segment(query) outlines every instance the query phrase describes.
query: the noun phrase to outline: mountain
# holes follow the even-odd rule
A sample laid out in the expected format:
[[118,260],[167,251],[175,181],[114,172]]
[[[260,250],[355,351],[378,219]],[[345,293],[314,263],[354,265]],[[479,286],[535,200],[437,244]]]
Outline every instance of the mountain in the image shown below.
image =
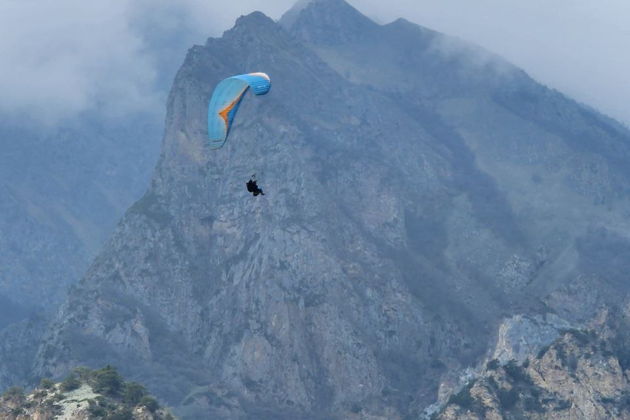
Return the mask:
[[[66,296],[68,287],[81,278],[127,208],[144,193],[159,155],[160,137],[163,133],[164,105],[173,78],[189,45],[200,36],[185,11],[177,5],[164,4],[150,7],[133,6],[126,15],[129,30],[137,42],[131,48],[138,48],[135,63],[144,63],[140,75],[137,68],[120,68],[114,81],[97,80],[97,73],[85,74],[87,85],[63,91],[71,97],[85,95],[85,109],[70,114],[62,97],[57,109],[43,116],[35,102],[27,113],[16,109],[0,110],[0,257],[0,388],[12,385],[25,385],[24,380],[11,380],[31,367],[25,360],[31,359],[42,332]],[[133,87],[122,95],[112,93],[120,83]],[[44,105],[45,94],[39,93],[39,105]],[[72,77],[58,70],[55,77]],[[165,16],[169,23],[163,26]]]
[[[0,276],[0,330],[25,318],[34,312],[54,313],[65,296],[68,286],[79,280],[127,208],[144,193],[159,155],[160,137],[163,133],[164,105],[173,78],[189,45],[200,36],[195,25],[190,22],[186,8],[164,4],[150,7],[134,5],[125,16],[129,36],[135,40],[127,51],[137,53],[129,60],[133,68],[118,68],[115,79],[97,80],[98,72],[81,74],[67,73],[60,69],[54,70],[53,82],[65,77],[70,87],[72,77],[84,78],[86,85],[79,84],[65,90],[58,90],[56,109],[51,109],[45,90],[30,99],[30,109],[21,109],[18,101],[12,109],[8,98],[0,114]],[[125,61],[119,55],[104,63],[82,63],[91,68]],[[82,110],[71,111],[74,107],[65,102],[83,96]],[[48,65],[62,65],[66,56],[56,54]],[[66,44],[59,44],[71,54],[78,53]],[[123,92],[115,92],[123,85],[129,87]]]
[[[393,419],[416,418],[455,384],[464,370],[483,364],[489,351],[522,355],[561,336],[562,325],[585,325],[603,308],[618,312],[627,299],[624,252],[628,247],[628,202],[630,133],[617,123],[541,85],[510,64],[478,48],[402,20],[378,26],[342,0],[316,0],[293,9],[278,24],[257,11],[241,18],[222,36],[190,49],[169,95],[163,149],[148,192],[127,211],[112,236],[60,310],[38,349],[32,375],[61,377],[76,365],[97,366],[107,362],[145,383],[185,418],[348,418]],[[227,144],[216,152],[206,147],[207,102],[215,85],[227,75],[263,70],[272,76],[273,88],[266,97],[245,97]],[[244,183],[254,171],[267,195],[255,198],[247,194]]]
[[52,311],[63,300],[67,286],[80,278],[126,208],[143,193],[158,153],[158,142],[152,139],[160,133],[156,116],[140,115],[106,121],[94,112],[66,122],[57,127],[45,127],[34,121],[24,121],[17,118],[0,117],[0,135],[3,153],[0,158],[0,262],[0,299],[10,301],[16,308],[0,318],[0,328],[34,310]]
[[160,124],[154,115],[133,115],[110,122],[110,127],[97,115],[85,115],[83,120],[66,121],[58,127],[46,127],[0,116],[0,141],[3,152],[0,159],[0,389],[12,385],[25,385],[35,352],[48,323],[65,297],[68,286],[78,281],[124,211],[144,190],[157,157],[159,141],[155,141]]

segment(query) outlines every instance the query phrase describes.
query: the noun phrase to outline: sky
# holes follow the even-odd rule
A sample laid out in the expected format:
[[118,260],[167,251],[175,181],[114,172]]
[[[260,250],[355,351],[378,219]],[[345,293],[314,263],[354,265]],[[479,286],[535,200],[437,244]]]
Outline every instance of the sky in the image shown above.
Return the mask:
[[[208,36],[218,36],[232,25],[238,16],[259,9],[276,20],[293,4],[295,0],[232,0],[228,3],[209,0],[0,0],[0,113],[12,115],[27,114],[49,124],[95,109],[113,116],[137,112],[163,112],[166,91],[188,48],[194,44],[202,44]],[[386,23],[400,17],[477,44],[502,56],[525,70],[537,80],[630,125],[630,13],[630,0],[387,0],[349,0],[350,4],[380,23]]]

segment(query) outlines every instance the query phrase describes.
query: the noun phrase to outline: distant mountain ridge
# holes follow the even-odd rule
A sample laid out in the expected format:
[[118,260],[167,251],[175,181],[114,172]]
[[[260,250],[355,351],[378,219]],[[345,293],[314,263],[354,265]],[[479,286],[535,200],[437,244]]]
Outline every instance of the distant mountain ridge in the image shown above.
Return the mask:
[[[439,386],[485,359],[505,318],[517,315],[552,314],[575,325],[591,320],[601,306],[616,310],[627,298],[626,263],[619,253],[630,245],[628,188],[629,174],[624,164],[630,157],[630,132],[531,79],[524,72],[475,48],[402,20],[380,27],[341,0],[318,0],[297,8],[278,24],[257,11],[240,19],[222,37],[191,48],[170,93],[161,157],[148,192],[128,210],[109,242],[63,306],[38,351],[34,374],[60,376],[77,364],[111,363],[146,383],[188,418],[415,418],[438,398]],[[272,76],[273,88],[265,98],[245,98],[229,142],[217,152],[205,148],[206,103],[215,84],[227,75],[262,69]],[[255,171],[267,195],[256,200],[247,195],[243,183]]]
[[110,127],[104,127],[104,119],[95,112],[54,127],[46,127],[34,122],[0,118],[0,136],[3,152],[0,162],[0,231],[0,293],[27,311],[35,309],[53,310],[64,298],[67,286],[79,279],[88,265],[90,258],[97,252],[121,213],[143,190],[157,155],[156,142],[142,141],[159,134],[159,130],[149,125],[157,117],[135,115],[133,120],[121,118],[109,122]]

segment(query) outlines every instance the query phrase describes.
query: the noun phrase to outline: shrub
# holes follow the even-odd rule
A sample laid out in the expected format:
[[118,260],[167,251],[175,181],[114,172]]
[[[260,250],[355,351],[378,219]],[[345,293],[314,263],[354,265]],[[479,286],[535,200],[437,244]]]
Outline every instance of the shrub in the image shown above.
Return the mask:
[[515,406],[519,399],[519,395],[518,391],[514,388],[510,389],[512,390],[507,390],[503,389],[499,390],[498,395],[499,401],[503,409],[509,410]]
[[10,414],[13,416],[17,417],[22,415],[25,414],[24,409],[21,407],[15,407],[10,410]]
[[104,368],[93,372],[94,384],[94,391],[108,396],[115,397],[119,396],[123,389],[124,382],[122,378],[114,367],[108,365]]
[[489,376],[488,378],[488,382],[489,386],[492,390],[496,390],[499,389],[499,386],[496,380],[493,376]]
[[590,343],[593,340],[597,338],[594,332],[589,330],[584,331],[576,329],[569,329],[561,331],[561,333],[568,334],[574,337],[578,344],[583,347]]
[[55,384],[53,381],[47,378],[42,378],[39,385],[40,388],[49,390],[50,389],[54,388]]
[[497,370],[500,364],[498,360],[496,359],[491,359],[487,364],[487,369],[490,370]]
[[133,420],[133,412],[128,408],[124,408],[117,410],[114,412],[107,415],[102,419],[104,420]]
[[61,390],[64,392],[69,392],[79,388],[81,386],[81,382],[79,380],[74,374],[71,374],[63,380],[60,386]]
[[523,406],[526,411],[542,413],[546,411],[545,410],[541,403],[539,399],[535,397],[529,397],[523,400]]
[[133,406],[138,405],[143,397],[146,395],[146,391],[144,387],[136,382],[130,382],[125,384],[123,393],[122,397],[124,402]]
[[47,394],[46,390],[36,390],[38,391],[34,391],[33,394],[32,393],[34,399],[39,400],[43,399]]
[[88,368],[86,367],[80,366],[75,368],[74,368],[72,372],[77,378],[84,382],[86,382],[90,380],[94,374],[94,372]]
[[160,408],[158,401],[153,398],[149,396],[143,396],[139,404],[140,405],[145,406],[149,411],[154,412]]
[[457,394],[453,394],[448,401],[449,404],[455,404],[465,409],[472,409],[474,402],[474,398],[471,396],[470,391],[474,383],[475,382],[471,382],[460,390]]
[[24,391],[22,387],[14,386],[9,388],[4,392],[3,397],[11,399],[23,399],[24,397]]
[[89,407],[88,409],[90,416],[90,418],[99,418],[104,417],[107,413],[107,411],[105,407],[104,407],[94,400],[88,400]]
[[567,400],[561,400],[557,402],[556,407],[554,407],[554,411],[560,411],[565,410],[571,408],[572,404],[571,401]]
[[524,384],[531,384],[531,379],[523,367],[519,366],[515,360],[511,360],[503,367],[506,373],[514,382]]

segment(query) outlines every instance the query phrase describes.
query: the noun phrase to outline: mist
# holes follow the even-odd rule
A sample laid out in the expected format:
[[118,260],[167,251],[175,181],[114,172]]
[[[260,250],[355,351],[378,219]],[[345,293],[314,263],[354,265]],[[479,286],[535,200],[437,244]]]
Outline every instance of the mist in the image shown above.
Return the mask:
[[[294,0],[239,0],[220,4],[198,0],[185,0],[175,3],[164,0],[149,1],[83,2],[79,0],[40,1],[28,0],[6,0],[0,4],[0,25],[3,29],[0,39],[0,112],[30,116],[49,124],[93,109],[114,116],[137,112],[162,112],[167,89],[187,49],[193,44],[203,44],[208,36],[218,36],[232,25],[238,16],[258,9],[276,20],[293,5]],[[522,68],[539,81],[630,125],[630,84],[626,81],[630,66],[630,26],[630,4],[623,0],[606,0],[595,2],[570,0],[514,2],[495,0],[481,0],[474,3],[462,0],[393,0],[385,3],[373,0],[349,0],[351,4],[379,23],[386,23],[400,17],[477,44],[503,57]]]
[[630,84],[627,76],[630,69],[630,3],[623,0],[605,0],[597,2],[582,0],[558,0],[551,2],[540,0],[521,2],[507,2],[499,0],[483,0],[472,2],[460,0],[424,0],[420,2],[405,0],[382,2],[370,0],[351,0],[353,5],[368,15],[384,23],[400,17],[477,44],[503,57],[525,70],[537,80],[630,125]]

